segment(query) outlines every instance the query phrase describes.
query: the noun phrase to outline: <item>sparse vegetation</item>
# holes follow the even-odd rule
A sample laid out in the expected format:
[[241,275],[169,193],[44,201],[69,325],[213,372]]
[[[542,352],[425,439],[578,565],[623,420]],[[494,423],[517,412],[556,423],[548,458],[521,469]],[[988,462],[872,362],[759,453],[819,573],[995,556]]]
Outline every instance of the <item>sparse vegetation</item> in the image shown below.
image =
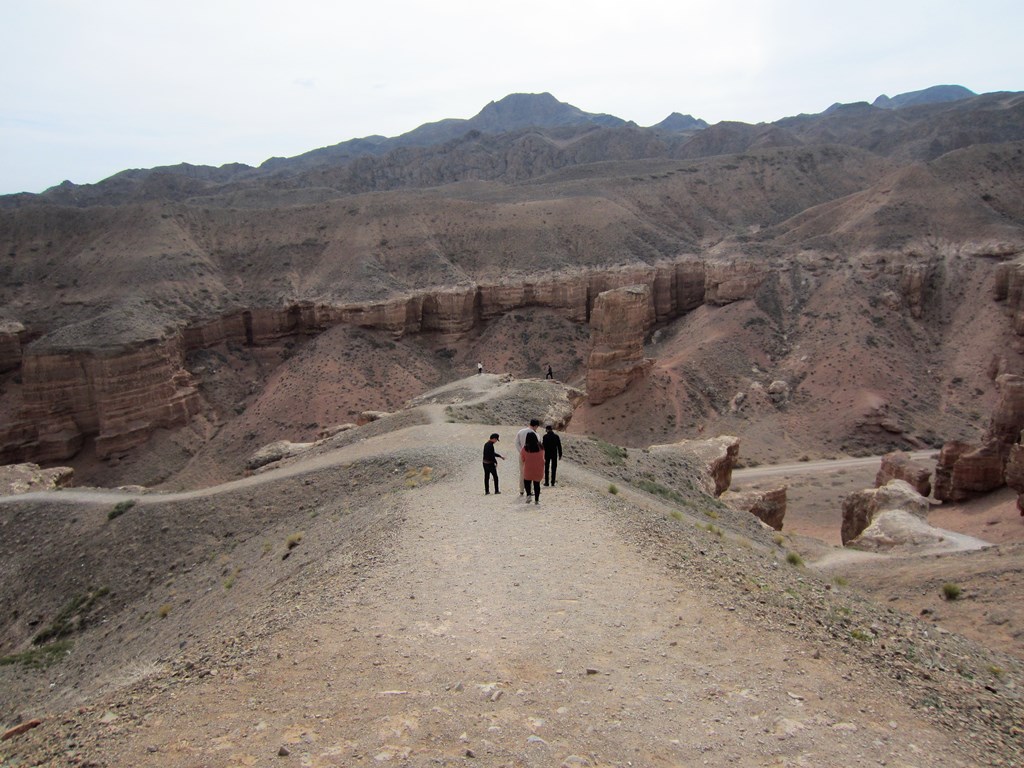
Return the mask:
[[608,494],[616,495],[620,492],[616,484],[613,483],[608,486]]
[[33,644],[39,646],[66,637],[83,628],[86,622],[86,615],[98,600],[109,593],[109,589],[101,588],[73,598],[65,604],[50,625],[35,635],[32,640]]
[[942,590],[943,597],[948,601],[953,601],[959,599],[962,594],[962,590],[960,586],[954,583],[948,582],[943,585]]
[[171,604],[165,603],[160,606],[158,610],[158,614],[162,619],[167,617],[170,613],[172,609]]
[[720,538],[724,537],[724,533],[722,529],[710,523],[708,523],[702,526],[698,524],[698,527]]
[[407,488],[416,488],[423,484],[430,482],[433,478],[433,469],[427,465],[420,468],[410,468],[405,471],[405,484]]
[[623,465],[628,454],[627,449],[607,442],[598,438],[591,438],[599,448],[604,456],[614,465]]
[[64,639],[36,648],[32,648],[21,653],[0,657],[0,666],[21,665],[34,669],[45,669],[65,657],[71,650],[73,643],[70,639]]
[[869,633],[859,629],[855,629],[850,632],[850,637],[855,640],[862,642],[867,642],[872,640],[872,635]]
[[680,504],[686,505],[687,501],[683,496],[676,491],[652,480],[644,478],[639,480],[636,484],[642,490],[670,501]]
[[136,500],[132,499],[128,499],[117,503],[108,513],[107,518],[108,520],[112,520],[122,515],[136,505]]
[[297,532],[292,534],[287,538],[286,543],[286,549],[291,550],[298,546],[301,542],[304,534],[301,532]]
[[789,551],[786,556],[786,562],[796,567],[804,567],[804,561],[798,552]]

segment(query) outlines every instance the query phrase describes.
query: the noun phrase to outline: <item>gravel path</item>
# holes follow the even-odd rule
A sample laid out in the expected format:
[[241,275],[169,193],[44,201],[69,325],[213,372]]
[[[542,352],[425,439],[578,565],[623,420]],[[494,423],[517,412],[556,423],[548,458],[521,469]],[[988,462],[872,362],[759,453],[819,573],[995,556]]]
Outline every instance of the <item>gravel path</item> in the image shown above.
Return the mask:
[[484,497],[476,445],[454,449],[450,474],[396,496],[404,522],[394,531],[383,558],[359,579],[346,576],[349,563],[341,555],[314,590],[307,587],[289,608],[285,627],[241,640],[221,664],[180,679],[142,686],[108,723],[98,746],[111,765],[160,766],[326,765],[453,765],[564,766],[775,765],[970,765],[947,735],[917,712],[879,694],[873,678],[792,638],[753,626],[742,612],[709,600],[706,591],[644,555],[617,533],[617,524],[635,501],[601,492],[593,475],[565,463],[558,488],[542,489],[541,505],[526,505],[515,491],[510,461],[501,465],[504,493]]

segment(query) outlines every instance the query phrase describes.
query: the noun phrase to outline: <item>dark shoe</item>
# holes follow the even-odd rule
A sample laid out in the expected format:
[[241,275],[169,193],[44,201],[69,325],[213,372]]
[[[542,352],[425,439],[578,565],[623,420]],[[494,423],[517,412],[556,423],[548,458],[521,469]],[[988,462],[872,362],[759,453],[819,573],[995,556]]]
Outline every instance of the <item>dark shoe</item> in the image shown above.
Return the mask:
[[490,495],[490,492],[489,491],[485,491],[485,495]]
[[543,485],[544,487],[548,487],[549,485],[546,481]]
[[534,502],[535,504],[539,505],[539,499],[535,499]]
[[500,495],[500,491],[494,491],[495,495]]

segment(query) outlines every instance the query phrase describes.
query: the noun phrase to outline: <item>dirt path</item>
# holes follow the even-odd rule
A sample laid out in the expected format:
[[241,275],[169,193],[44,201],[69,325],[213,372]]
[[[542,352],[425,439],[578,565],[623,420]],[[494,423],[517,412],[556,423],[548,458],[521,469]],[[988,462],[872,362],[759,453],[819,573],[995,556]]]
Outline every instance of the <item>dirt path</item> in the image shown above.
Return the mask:
[[[873,467],[877,468],[882,457],[878,456],[861,457],[802,462],[754,467],[745,469],[737,469],[733,471],[733,477],[737,480],[744,480],[748,481],[782,475],[816,474],[868,467]],[[910,453],[911,458],[915,461],[922,461],[935,455],[935,449]]]
[[288,628],[255,641],[235,667],[136,697],[131,727],[114,728],[104,743],[114,765],[157,766],[336,765],[455,765],[476,757],[475,764],[516,766],[841,765],[967,765],[948,738],[916,713],[879,694],[870,676],[760,629],[622,540],[609,520],[609,506],[631,504],[590,488],[586,473],[564,464],[558,488],[543,489],[540,506],[525,504],[513,489],[514,470],[507,461],[500,469],[506,488],[500,496],[483,496],[476,447],[454,449],[460,471],[399,495],[405,518],[386,560],[346,592],[343,561],[336,563],[338,579],[325,578],[316,595],[306,594],[292,606]]

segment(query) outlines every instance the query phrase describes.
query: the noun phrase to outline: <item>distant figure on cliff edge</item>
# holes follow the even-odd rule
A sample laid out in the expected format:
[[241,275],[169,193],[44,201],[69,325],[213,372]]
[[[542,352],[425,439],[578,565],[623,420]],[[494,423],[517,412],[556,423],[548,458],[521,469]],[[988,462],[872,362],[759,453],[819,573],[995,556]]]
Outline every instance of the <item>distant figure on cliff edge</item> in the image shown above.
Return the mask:
[[494,491],[496,495],[500,495],[499,484],[499,480],[496,468],[496,457],[504,460],[504,456],[496,452],[495,443],[499,441],[499,433],[491,433],[489,440],[483,445],[483,462],[485,495],[490,495],[489,484],[490,478],[493,477],[494,483]]
[[523,472],[523,465],[522,452],[529,434],[536,436],[536,431],[540,424],[539,420],[535,418],[530,420],[530,425],[520,430],[517,434],[515,440],[515,446],[516,454],[519,459],[519,485],[520,495],[527,494],[527,496],[531,495],[530,490],[526,484]]
[[477,369],[477,374],[480,375],[483,373],[483,366],[482,362],[478,362]]
[[562,456],[562,447],[560,437],[555,433],[551,424],[546,424],[545,431],[542,441],[544,452],[544,486],[549,486],[549,476],[551,486],[556,485],[556,477],[558,461]]
[[544,474],[544,456],[536,431],[528,431],[521,454],[522,459],[524,483],[527,489],[526,503],[530,503],[530,487],[532,483],[533,502],[539,505],[540,487],[540,481]]
[[548,364],[547,369],[547,371],[545,377],[547,379],[553,379],[553,373],[552,368],[550,364]]

